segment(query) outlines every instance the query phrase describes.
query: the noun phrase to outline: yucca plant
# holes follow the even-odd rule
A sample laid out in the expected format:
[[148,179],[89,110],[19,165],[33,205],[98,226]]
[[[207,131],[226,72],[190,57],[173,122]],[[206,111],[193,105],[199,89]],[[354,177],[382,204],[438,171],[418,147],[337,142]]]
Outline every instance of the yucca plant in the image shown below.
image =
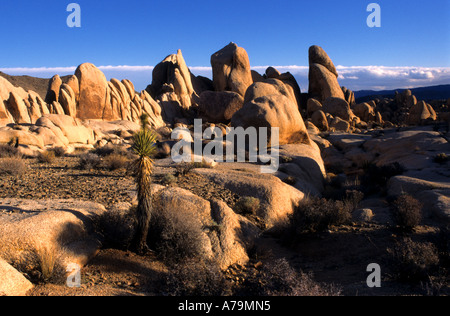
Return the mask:
[[148,118],[145,114],[141,116],[141,129],[133,136],[133,150],[138,157],[132,164],[132,170],[136,181],[138,198],[138,204],[136,212],[136,216],[137,224],[135,236],[133,242],[133,246],[137,253],[144,254],[148,249],[147,240],[149,225],[152,213],[151,179],[153,166],[152,156],[156,153],[156,134],[152,131],[148,129]]

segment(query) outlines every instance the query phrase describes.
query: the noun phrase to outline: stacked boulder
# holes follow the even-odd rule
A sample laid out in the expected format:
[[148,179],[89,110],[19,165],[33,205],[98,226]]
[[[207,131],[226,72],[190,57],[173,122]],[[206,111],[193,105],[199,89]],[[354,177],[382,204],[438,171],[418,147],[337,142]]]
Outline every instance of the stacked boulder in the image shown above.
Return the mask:
[[168,56],[160,63],[153,70],[152,84],[145,89],[149,96],[158,101],[162,110],[161,114],[164,121],[173,124],[180,120],[187,118],[192,119],[195,115],[195,111],[199,102],[199,95],[206,90],[212,90],[212,81],[201,76],[197,77],[192,74],[187,66],[180,49],[177,53]]
[[206,120],[212,123],[229,123],[236,112],[241,109],[244,103],[244,96],[249,86],[253,83],[253,79],[248,55],[245,50],[234,43],[231,43],[215,53],[211,57],[211,63],[213,75],[213,91],[205,91],[200,95],[199,106],[199,115]]
[[320,102],[323,102],[331,97],[338,98],[345,100],[345,96],[338,82],[338,73],[333,63],[325,51],[321,47],[314,45],[309,48],[309,90],[308,90],[310,97],[315,98]]
[[263,81],[255,83],[249,87],[245,95],[243,107],[233,115],[231,122],[232,127],[242,127],[245,129],[249,127],[279,127],[279,144],[300,143],[310,144],[310,139],[302,117],[300,114],[296,98],[291,89],[280,80],[276,79],[267,79]]
[[421,100],[419,101],[416,96],[413,95],[411,90],[407,89],[399,93],[397,90],[393,99],[388,99],[388,98],[372,100],[370,104],[381,116],[383,121],[391,124],[404,125],[418,125],[425,124],[428,122],[433,122],[437,120],[438,116],[434,108],[426,102]]
[[354,93],[349,89],[340,86],[337,79],[338,73],[332,61],[325,51],[321,47],[314,45],[309,48],[309,98],[306,105],[306,115],[310,120],[319,130],[324,131],[331,129],[347,132],[350,132],[352,127],[360,120],[354,114],[350,106],[355,103]]
[[77,68],[74,76],[70,77],[67,83],[61,85],[58,101],[63,109],[65,114],[74,117],[84,120],[101,120],[108,121],[125,120],[135,122],[139,122],[140,116],[144,113],[148,114],[150,126],[157,128],[166,126],[161,117],[161,107],[147,92],[136,93],[133,83],[127,79],[120,81],[113,78],[108,82],[104,74],[96,67],[92,64],[88,63],[84,63]]
[[9,81],[0,76],[0,125],[15,124],[33,124],[44,115],[50,114],[65,115],[83,120],[102,120],[107,121],[126,120],[138,123],[140,115],[147,113],[152,127],[157,128],[166,126],[161,116],[162,108],[145,90],[139,94],[135,92],[133,84],[128,80],[111,79],[108,83],[104,74],[92,64],[84,63],[77,68],[74,75],[63,79],[56,75],[50,79],[47,94],[44,101],[35,91],[26,91],[22,88],[13,86]]
[[26,124],[31,124],[33,123],[44,114],[48,114],[52,111],[60,110],[48,105],[35,91],[26,91],[22,88],[13,86],[7,79],[0,77],[0,124],[1,126],[13,123]]

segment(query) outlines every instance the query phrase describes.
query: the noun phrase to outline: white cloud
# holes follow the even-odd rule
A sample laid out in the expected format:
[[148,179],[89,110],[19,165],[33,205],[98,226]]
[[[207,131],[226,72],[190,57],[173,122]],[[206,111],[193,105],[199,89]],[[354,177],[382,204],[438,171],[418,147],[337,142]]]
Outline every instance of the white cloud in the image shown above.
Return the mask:
[[[376,66],[347,66],[337,65],[337,69],[339,73],[339,84],[355,91],[362,90],[374,90],[410,88],[443,84],[450,84],[450,67],[398,67]],[[116,66],[112,65],[98,66],[98,68],[104,72],[107,79],[115,78],[120,79],[129,79],[134,83],[137,90],[141,90],[151,83],[152,72],[155,66],[144,65],[140,66],[120,65]],[[0,71],[12,75],[27,75],[46,78],[49,78],[56,74],[62,75],[73,74],[76,69],[75,65],[68,67],[42,67],[28,68],[24,67],[12,68],[0,68]],[[308,91],[308,76],[309,66],[287,65],[285,66],[272,66],[282,72],[291,72],[297,80],[303,92]],[[212,78],[212,70],[210,66],[194,66],[189,68],[194,74]],[[263,75],[268,66],[253,66],[252,69]]]
[[46,77],[49,73],[51,77],[55,74],[61,74],[74,73],[77,67],[73,66],[68,66],[70,67],[24,67],[4,68],[0,68],[0,71],[6,73],[10,75],[46,75]]

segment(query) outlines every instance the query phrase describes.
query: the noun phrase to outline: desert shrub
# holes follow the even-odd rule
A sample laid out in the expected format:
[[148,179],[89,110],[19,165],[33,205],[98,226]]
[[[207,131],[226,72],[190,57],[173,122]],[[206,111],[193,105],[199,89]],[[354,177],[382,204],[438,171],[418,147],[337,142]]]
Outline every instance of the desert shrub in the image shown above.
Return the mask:
[[210,163],[204,160],[201,161],[203,162],[193,162],[193,169],[209,169],[213,168],[213,165]]
[[426,243],[415,242],[410,239],[412,238],[405,238],[401,241],[396,243],[396,245],[392,248],[388,249],[388,251],[391,256],[393,269],[396,276],[399,280],[413,282],[424,281],[429,279],[429,276],[438,265],[439,263],[439,256],[436,248],[432,243],[424,242]]
[[296,178],[292,176],[290,176],[286,177],[284,180],[283,178],[283,182],[289,185],[293,186],[295,185],[297,180],[296,179]]
[[23,176],[27,170],[28,167],[23,159],[18,157],[11,157],[9,158],[1,158],[0,161],[0,175],[9,175],[17,177]]
[[181,262],[189,258],[195,258],[199,259],[205,257],[205,237],[202,224],[199,219],[195,218],[192,213],[187,210],[183,209],[183,205],[178,205],[174,203],[162,203],[159,196],[154,199],[154,208],[150,225],[148,241],[150,248],[155,250],[161,258],[167,262]]
[[434,162],[441,164],[444,164],[448,162],[449,160],[450,162],[450,157],[444,153],[441,153],[437,155],[434,158]]
[[333,285],[325,285],[314,281],[311,274],[307,274],[302,271],[296,272],[290,265],[285,258],[267,262],[256,276],[251,277],[246,280],[241,290],[243,295],[262,296],[339,296],[341,291]]
[[78,169],[87,170],[94,169],[100,166],[101,162],[101,160],[99,156],[95,154],[91,153],[84,153],[79,156],[78,167]]
[[7,144],[0,144],[0,158],[6,158],[17,157],[21,156],[19,149],[13,146],[11,146]]
[[66,149],[63,147],[54,147],[49,149],[48,150],[52,152],[53,152],[56,157],[64,157],[66,154]]
[[108,156],[106,156],[103,160],[103,166],[107,169],[111,171],[121,169],[125,169],[129,166],[130,160],[125,156],[123,156],[119,154],[112,154]]
[[113,208],[94,218],[94,223],[96,231],[102,235],[105,246],[121,249],[127,249],[131,244],[134,235],[136,222],[135,217],[135,207],[130,208]]
[[177,164],[176,169],[176,176],[185,176],[191,172],[194,168],[195,167],[193,163],[183,163],[185,162]]
[[99,147],[91,152],[101,157],[106,157],[114,154],[130,158],[131,160],[132,153],[129,151],[123,146],[108,144],[108,145],[101,147]]
[[241,197],[235,205],[234,208],[237,213],[245,215],[256,215],[256,213],[260,207],[260,201],[259,199],[254,197],[244,196],[245,197]]
[[[34,247],[30,249],[23,249],[23,250],[20,256],[13,256],[6,254],[5,260],[6,260],[16,269],[27,276],[31,282],[36,284],[43,283],[62,284],[65,279],[65,268],[64,268],[61,256],[55,248],[46,246],[41,246],[37,247]],[[4,252],[1,256],[5,256]]]
[[363,199],[364,197],[364,193],[358,190],[347,190],[345,195],[345,199],[343,201],[345,205],[349,212],[352,212],[356,210]]
[[391,164],[383,166],[378,166],[374,163],[370,163],[364,166],[365,173],[362,182],[363,187],[370,193],[377,193],[381,191],[384,192],[386,185],[390,178],[395,176],[402,175],[405,170],[398,162]]
[[418,200],[407,194],[403,194],[396,198],[391,206],[395,223],[403,230],[410,231],[419,225],[422,219],[422,204]]
[[41,278],[43,282],[54,283],[61,283],[65,278],[65,270],[60,259],[58,254],[56,250],[51,248],[46,247],[42,247],[37,249],[35,253],[39,266],[39,270],[41,274]]
[[92,151],[92,153],[97,155],[101,157],[105,157],[114,153],[115,150],[113,145],[108,145],[110,144],[101,147],[98,147]]
[[176,182],[177,180],[177,179],[174,175],[170,174],[166,174],[166,176],[165,174],[161,180],[161,183],[164,185],[169,185]]
[[321,232],[327,230],[332,226],[342,225],[348,222],[351,218],[351,213],[352,209],[342,201],[335,201],[322,198],[311,197],[305,199],[295,208],[293,213],[290,215],[285,232],[292,237],[301,235],[307,233]]
[[280,164],[289,163],[291,163],[293,160],[293,158],[288,156],[280,156]]
[[56,156],[54,151],[46,150],[44,151],[39,153],[37,158],[40,163],[45,163],[50,164],[55,160]]
[[169,272],[165,280],[163,288],[165,295],[174,296],[227,296],[231,294],[231,283],[227,280],[222,272],[215,263],[207,261],[200,261],[193,259],[188,259],[187,261],[175,264],[170,266]]

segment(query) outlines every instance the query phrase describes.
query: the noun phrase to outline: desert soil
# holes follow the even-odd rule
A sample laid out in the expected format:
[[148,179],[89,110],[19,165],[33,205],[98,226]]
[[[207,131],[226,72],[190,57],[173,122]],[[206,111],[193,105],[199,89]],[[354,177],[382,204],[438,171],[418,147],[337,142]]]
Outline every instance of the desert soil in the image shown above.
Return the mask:
[[[296,248],[288,247],[272,235],[264,234],[257,243],[257,253],[246,267],[239,266],[229,269],[226,276],[235,284],[239,284],[263,262],[275,258],[286,258],[293,267],[313,274],[315,281],[332,283],[342,288],[342,295],[409,295],[424,294],[424,288],[395,282],[389,269],[388,258],[387,249],[393,246],[400,236],[395,230],[387,225],[368,223],[343,226],[298,242]],[[6,176],[0,177],[0,198],[51,199],[71,198],[98,202],[109,208],[118,202],[132,202],[134,189],[133,177],[125,170],[110,171],[101,168],[94,170],[80,170],[76,168],[78,161],[77,157],[56,158],[52,164],[43,164],[34,159],[26,159],[29,169],[21,178]],[[102,249],[98,254],[82,271],[82,287],[77,289],[55,284],[39,284],[28,294],[32,296],[79,296],[83,295],[96,296],[127,295],[161,295],[160,286],[167,272],[167,267],[154,255],[140,256],[128,251],[113,249]],[[207,199],[212,197],[224,199],[232,207],[239,197],[220,186],[207,180],[198,174],[191,173],[184,176],[178,176],[172,185],[177,185]],[[369,274],[366,270],[369,263],[378,263],[382,268],[382,287],[375,289],[367,288],[366,279]],[[415,232],[414,240],[428,240],[436,231],[435,227],[426,223]],[[176,174],[176,168],[158,166],[157,162],[154,175],[154,183],[160,183],[166,173]]]

